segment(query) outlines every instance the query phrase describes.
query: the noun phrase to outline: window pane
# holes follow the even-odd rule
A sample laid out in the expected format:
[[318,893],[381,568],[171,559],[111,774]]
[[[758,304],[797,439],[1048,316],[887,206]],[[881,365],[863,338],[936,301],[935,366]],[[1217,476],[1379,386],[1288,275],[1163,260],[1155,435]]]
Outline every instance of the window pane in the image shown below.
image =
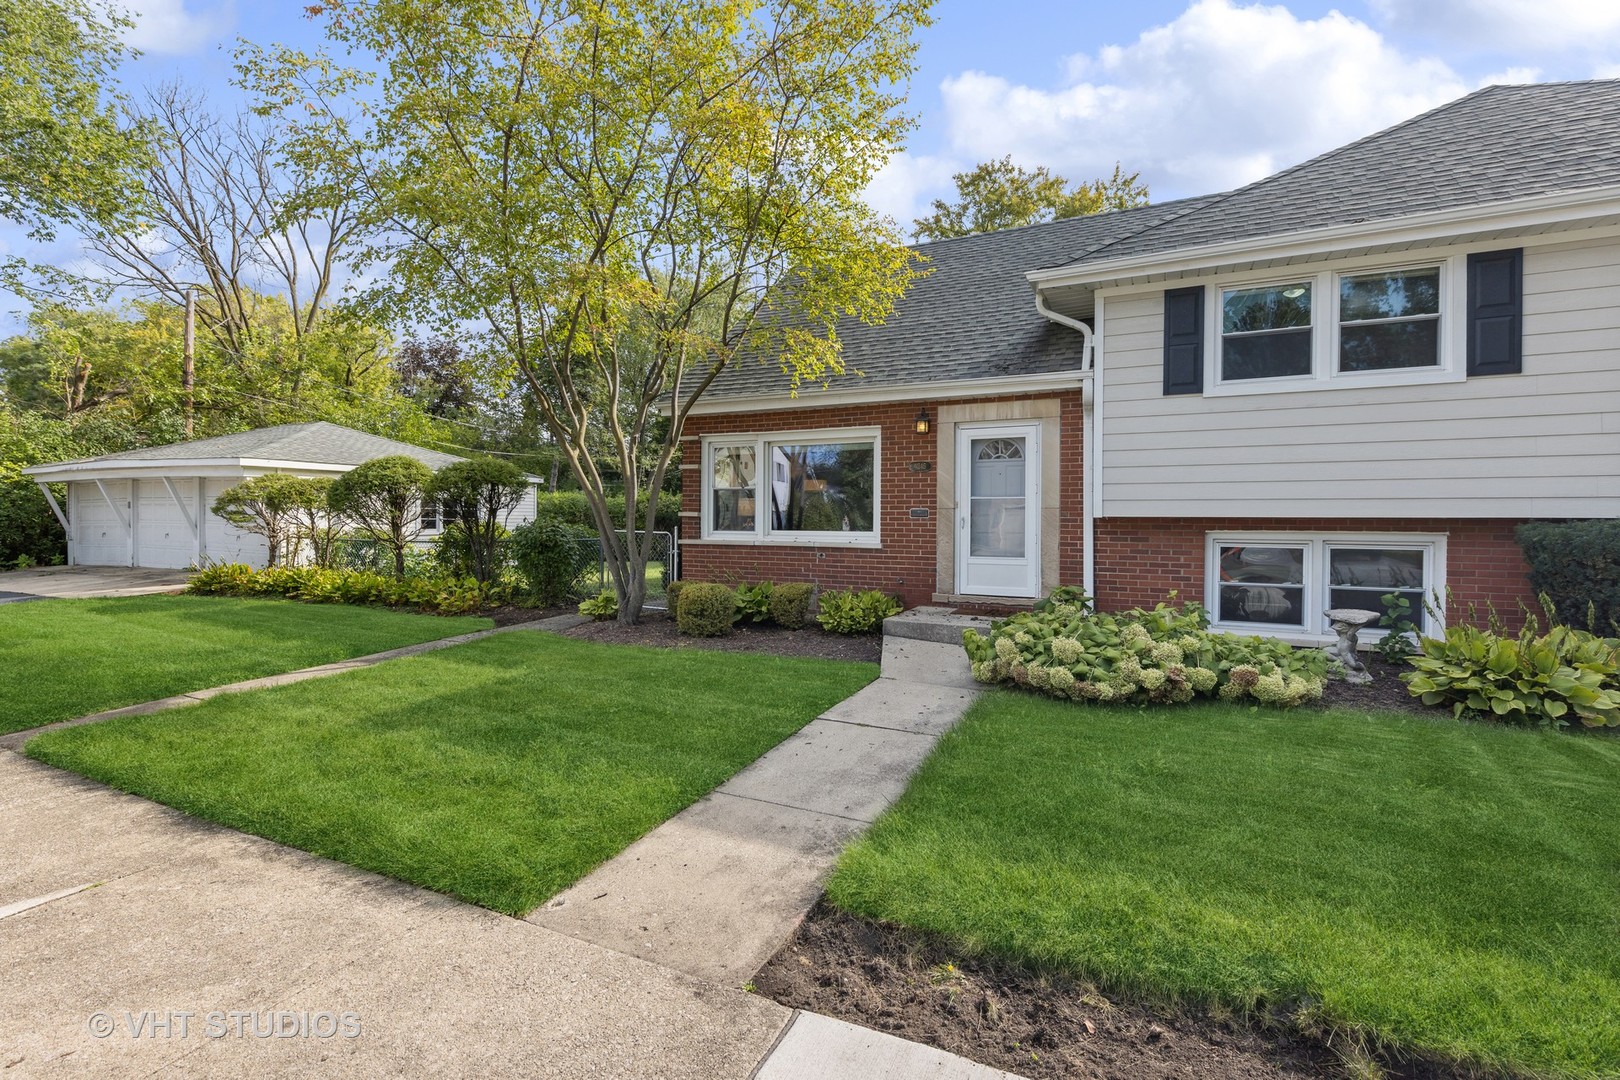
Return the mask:
[[1267,585],[1224,585],[1219,589],[1217,621],[1224,623],[1260,623],[1304,626],[1303,587]]
[[1311,286],[1307,281],[1254,288],[1223,291],[1223,334],[1294,328],[1308,328],[1311,324]]
[[1312,370],[1312,332],[1308,330],[1223,338],[1221,380],[1226,381],[1308,375]]
[[[1329,594],[1329,609],[1358,609],[1378,612],[1381,616],[1386,610],[1381,598],[1392,590],[1382,589],[1331,588]],[[1420,590],[1396,590],[1407,599],[1411,606],[1409,617],[1418,631],[1426,631],[1427,627],[1424,599],[1425,594]],[[1375,622],[1368,627],[1374,630],[1379,629]]]
[[1433,315],[1439,312],[1439,268],[1428,268],[1344,277],[1340,278],[1340,320],[1345,321],[1397,318],[1418,315]]
[[1341,326],[1339,370],[1346,372],[1401,369],[1438,365],[1438,319],[1425,318],[1414,321]]
[[713,493],[713,517],[711,524],[711,531],[727,532],[736,531],[753,533],[756,527],[754,490],[750,488],[717,489]]
[[713,487],[717,489],[724,488],[751,488],[754,484],[756,451],[753,445],[738,446],[716,446],[713,450]]
[[1303,547],[1235,545],[1220,547],[1220,577],[1223,583],[1255,583],[1303,585],[1305,553]]
[[971,496],[975,498],[984,497],[1024,497],[1026,480],[1023,438],[972,439],[970,446],[971,458]]
[[975,498],[971,499],[970,520],[970,555],[976,557],[1024,558],[1025,554],[1026,532],[1026,500],[1022,498]]
[[771,526],[774,530],[820,532],[872,532],[874,525],[874,476],[875,448],[873,442],[811,444],[772,444],[769,449],[771,461]]
[[1382,589],[1386,591],[1399,588],[1422,589],[1424,585],[1423,572],[1424,552],[1416,549],[1375,549],[1331,548],[1328,556],[1331,585]]

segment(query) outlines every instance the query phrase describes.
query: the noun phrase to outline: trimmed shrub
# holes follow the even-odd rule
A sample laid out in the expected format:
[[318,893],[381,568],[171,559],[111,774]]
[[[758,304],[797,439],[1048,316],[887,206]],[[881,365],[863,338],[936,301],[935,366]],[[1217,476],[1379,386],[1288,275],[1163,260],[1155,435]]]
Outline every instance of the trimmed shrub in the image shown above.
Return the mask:
[[280,597],[314,603],[370,604],[417,608],[426,612],[448,615],[462,614],[510,602],[511,590],[505,585],[480,583],[471,577],[419,577],[397,578],[368,570],[340,570],[311,567],[272,567],[260,570],[241,564],[215,564],[196,573],[188,583],[187,591],[195,594],[252,597]]
[[1270,706],[1291,707],[1322,696],[1327,660],[1319,649],[1294,649],[1276,640],[1207,631],[1207,613],[1196,602],[1177,609],[1164,604],[1115,614],[1091,613],[1087,602],[1060,602],[994,622],[988,637],[970,629],[964,633],[964,644],[978,682],[1009,684],[1076,701],[1180,703],[1202,696],[1231,701],[1250,698]]
[[770,618],[770,600],[773,590],[773,584],[767,581],[751,585],[739,585],[737,589],[736,601],[739,618],[755,623],[762,623]]
[[718,583],[690,582],[680,592],[680,600],[676,615],[679,632],[692,636],[721,636],[730,633],[733,625],[738,620],[737,593],[732,588]]
[[818,621],[823,628],[833,632],[845,634],[871,633],[880,629],[884,619],[903,610],[903,605],[894,597],[877,589],[859,592],[837,591],[823,593],[820,598]]
[[597,535],[594,531],[571,526],[553,518],[545,518],[521,525],[511,531],[509,545],[519,572],[526,580],[532,599],[547,607],[563,603],[577,596],[582,576],[597,563],[597,549],[584,541],[594,541]]
[[1599,633],[1620,633],[1620,520],[1587,520],[1566,522],[1529,522],[1518,526],[1514,534],[1529,566],[1529,584],[1552,606],[1554,622]]
[[672,617],[678,616],[678,606],[680,593],[686,584],[684,580],[674,580],[667,583],[666,589],[668,612]]
[[1534,618],[1516,638],[1466,625],[1448,626],[1442,638],[1423,638],[1420,643],[1421,654],[1407,659],[1415,671],[1401,676],[1411,693],[1429,705],[1450,704],[1457,718],[1467,713],[1494,717],[1506,722],[1564,728],[1572,715],[1587,727],[1620,727],[1620,642],[1567,626],[1556,626],[1543,636]]
[[770,594],[769,603],[770,618],[778,625],[791,630],[801,629],[809,619],[809,607],[814,587],[808,583],[782,583],[776,585]]
[[610,590],[604,590],[595,597],[582,601],[578,607],[579,614],[600,621],[604,621],[616,618],[618,613],[618,602],[616,594]]

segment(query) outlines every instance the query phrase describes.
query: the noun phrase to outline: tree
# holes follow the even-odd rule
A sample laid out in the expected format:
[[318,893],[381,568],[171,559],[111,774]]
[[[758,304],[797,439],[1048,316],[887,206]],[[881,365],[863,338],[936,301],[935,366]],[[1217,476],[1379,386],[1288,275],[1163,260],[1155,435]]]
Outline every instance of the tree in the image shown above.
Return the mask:
[[1149,199],[1146,185],[1139,182],[1139,173],[1125,175],[1118,163],[1110,178],[1075,185],[1044,167],[1027,170],[1013,163],[1011,156],[980,164],[970,171],[954,174],[957,201],[933,200],[933,214],[915,220],[914,238],[923,242],[992,231],[1146,205]]
[[270,473],[243,481],[223,491],[212,504],[212,513],[246,532],[265,538],[268,551],[267,566],[279,566],[285,553],[289,563],[296,560],[296,540],[295,527],[300,507],[311,502],[310,481],[296,476],[280,473]]
[[471,410],[478,402],[472,371],[455,342],[444,337],[424,341],[413,338],[405,341],[399,349],[394,364],[402,392],[417,402],[429,415],[442,419],[453,418]]
[[[145,156],[144,130],[119,124],[118,96],[111,88],[114,69],[128,52],[118,34],[131,23],[126,16],[88,0],[0,0],[0,217],[26,226],[36,239],[49,239],[63,223],[107,224],[123,217],[140,202],[132,175]],[[7,267],[13,280],[19,265],[12,260]]]
[[437,501],[444,519],[460,526],[468,548],[473,576],[480,582],[490,582],[498,569],[498,552],[501,529],[509,513],[521,502],[529,487],[527,476],[513,463],[489,458],[479,458],[452,463],[437,471],[426,489],[426,495]]
[[330,478],[311,478],[303,481],[303,487],[291,509],[291,524],[289,535],[295,551],[308,544],[311,565],[326,568],[333,566],[338,542],[349,524],[345,516],[331,509],[329,498],[334,481]]
[[337,478],[328,492],[328,502],[331,509],[349,518],[360,532],[392,553],[396,577],[405,577],[405,551],[421,534],[420,509],[423,494],[433,475],[428,466],[407,455],[392,455],[365,462]]
[[[762,361],[781,368],[784,396],[843,373],[836,325],[846,317],[873,323],[886,317],[918,271],[893,224],[873,214],[861,194],[913,123],[899,111],[929,0],[713,0],[691,3],[678,0],[493,0],[472,6],[408,0],[387,4],[325,0],[330,35],[342,48],[381,59],[377,86],[353,93],[366,76],[293,51],[248,52],[243,68],[273,114],[308,102],[309,114],[285,142],[290,159],[318,172],[349,168],[368,241],[360,265],[379,269],[365,302],[451,333],[491,371],[516,374],[588,500],[618,594],[620,621],[639,620],[652,544],[647,504],[663,486],[693,406],[729,364]],[[629,510],[625,535],[611,522],[606,499],[615,477],[622,479]]]

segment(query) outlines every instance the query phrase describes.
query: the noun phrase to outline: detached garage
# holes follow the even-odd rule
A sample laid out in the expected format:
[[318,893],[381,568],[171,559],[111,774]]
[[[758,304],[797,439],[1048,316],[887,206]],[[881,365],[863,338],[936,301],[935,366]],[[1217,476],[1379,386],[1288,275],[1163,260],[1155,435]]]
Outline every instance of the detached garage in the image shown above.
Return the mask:
[[[384,456],[407,455],[435,470],[462,458],[325,422],[273,426],[230,435],[117,453],[95,458],[39,465],[23,470],[41,487],[68,536],[68,564],[180,568],[212,562],[240,562],[262,567],[269,557],[263,538],[242,531],[209,512],[214,500],[226,489],[247,478],[268,473],[287,473],[310,477],[334,477],[362,463]],[[511,515],[510,524],[531,520],[536,512],[533,488]],[[58,500],[50,485],[66,485],[66,499]]]

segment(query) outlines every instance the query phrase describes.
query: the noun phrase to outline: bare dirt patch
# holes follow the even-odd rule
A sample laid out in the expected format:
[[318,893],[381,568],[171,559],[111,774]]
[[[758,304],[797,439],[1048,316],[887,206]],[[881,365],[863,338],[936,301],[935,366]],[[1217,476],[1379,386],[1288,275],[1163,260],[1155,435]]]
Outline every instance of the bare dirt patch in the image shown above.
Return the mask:
[[772,625],[738,624],[731,634],[712,638],[689,637],[679,634],[674,620],[662,612],[645,612],[642,624],[626,627],[612,621],[588,623],[564,632],[572,636],[605,643],[638,645],[667,648],[694,648],[877,663],[881,660],[882,640],[880,635],[839,635],[812,626],[793,631]]
[[1421,700],[1411,695],[1399,675],[1413,670],[1410,666],[1390,664],[1379,653],[1362,653],[1361,657],[1373,679],[1369,684],[1358,686],[1339,680],[1328,680],[1319,706],[1325,708],[1377,709],[1401,711],[1433,716],[1449,716],[1449,707],[1425,706]]
[[[1302,1034],[1295,1024],[1146,1006],[1104,994],[1089,985],[1044,977],[992,960],[965,958],[946,944],[912,931],[877,924],[841,913],[822,902],[812,911],[798,933],[754,978],[756,991],[788,1007],[803,1008],[936,1047],[1028,1078],[1108,1078],[1112,1080],[1164,1080],[1193,1077],[1203,1080],[1284,1080],[1349,1076],[1341,1057],[1321,1040]],[[1384,1076],[1406,1080],[1458,1080],[1466,1074],[1425,1063],[1381,1064]]]

